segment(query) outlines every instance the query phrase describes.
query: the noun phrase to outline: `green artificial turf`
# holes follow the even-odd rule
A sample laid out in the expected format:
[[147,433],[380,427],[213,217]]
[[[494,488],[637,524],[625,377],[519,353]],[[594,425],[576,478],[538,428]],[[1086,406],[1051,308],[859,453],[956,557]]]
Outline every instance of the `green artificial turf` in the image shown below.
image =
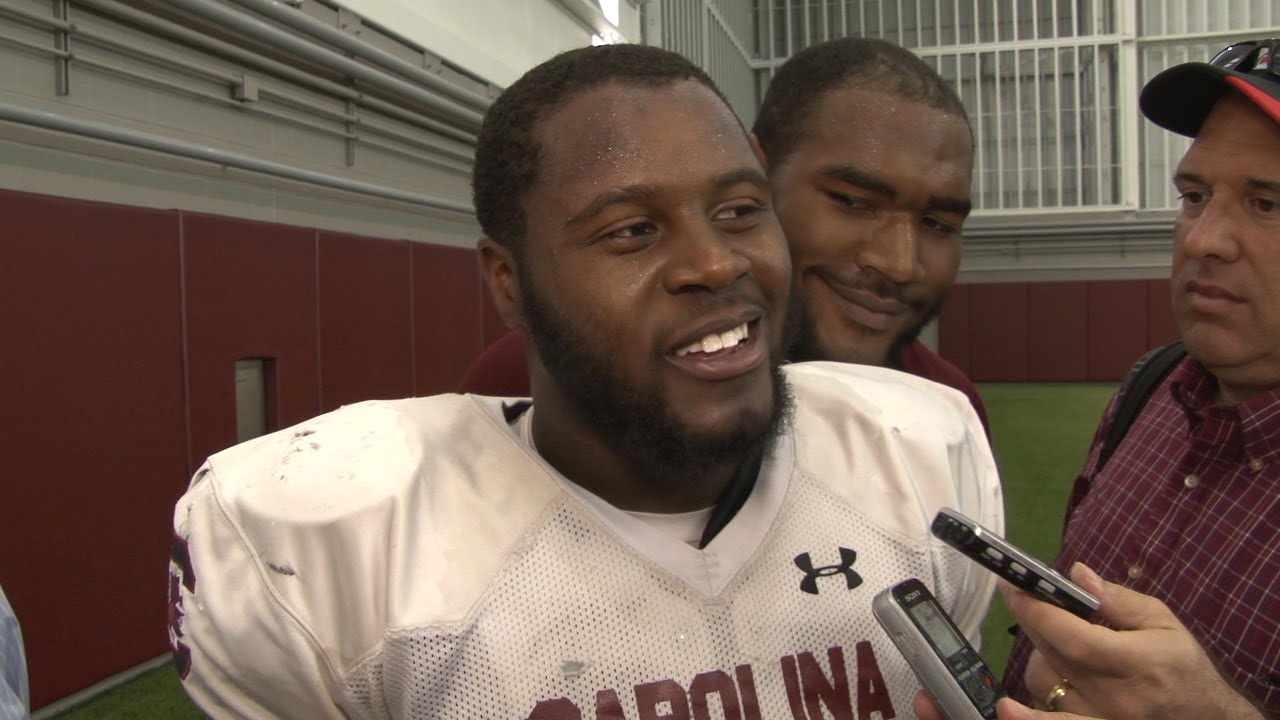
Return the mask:
[[113,690],[57,716],[57,720],[201,720],[206,717],[187,697],[182,688],[175,669],[170,663],[159,668],[145,673]]
[[[985,384],[979,387],[992,423],[995,451],[1003,480],[1008,539],[1043,560],[1051,560],[1058,547],[1065,504],[1072,483],[1079,470],[1094,429],[1114,386],[1109,384]],[[172,667],[168,666],[149,672],[85,704],[58,716],[58,720],[182,720],[203,718],[186,697]],[[983,656],[998,674],[1002,673],[1012,640],[1006,630],[1013,622],[997,596],[983,630]]]
[[[1058,550],[1066,502],[1073,482],[1082,465],[1096,425],[1116,385],[1112,384],[982,384],[979,389],[991,421],[994,449],[1002,479],[1006,512],[1006,537],[1016,545],[1042,560],[1051,561]],[[1014,622],[997,595],[983,629],[983,656],[999,676],[1003,671],[1012,640],[1006,629]]]

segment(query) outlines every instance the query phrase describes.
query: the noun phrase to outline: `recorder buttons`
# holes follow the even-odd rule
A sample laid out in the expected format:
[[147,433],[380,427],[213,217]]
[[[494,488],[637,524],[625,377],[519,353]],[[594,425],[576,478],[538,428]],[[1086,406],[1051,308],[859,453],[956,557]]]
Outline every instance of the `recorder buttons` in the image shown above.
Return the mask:
[[989,672],[983,670],[973,674],[964,682],[969,695],[978,707],[986,706],[996,698],[995,679]]

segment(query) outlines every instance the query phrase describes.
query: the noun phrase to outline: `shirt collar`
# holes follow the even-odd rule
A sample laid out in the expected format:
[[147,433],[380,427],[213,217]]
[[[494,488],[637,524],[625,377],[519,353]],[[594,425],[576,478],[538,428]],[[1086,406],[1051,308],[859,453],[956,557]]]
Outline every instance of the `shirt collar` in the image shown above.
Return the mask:
[[1202,364],[1188,356],[1176,366],[1170,377],[1170,393],[1193,423],[1213,415],[1239,424],[1245,451],[1251,458],[1270,454],[1273,448],[1280,448],[1280,387],[1233,405],[1215,406],[1218,389],[1217,380]]
[[1198,416],[1213,404],[1217,391],[1217,380],[1197,361],[1187,355],[1174,369],[1170,377],[1170,390],[1175,400],[1192,416]]

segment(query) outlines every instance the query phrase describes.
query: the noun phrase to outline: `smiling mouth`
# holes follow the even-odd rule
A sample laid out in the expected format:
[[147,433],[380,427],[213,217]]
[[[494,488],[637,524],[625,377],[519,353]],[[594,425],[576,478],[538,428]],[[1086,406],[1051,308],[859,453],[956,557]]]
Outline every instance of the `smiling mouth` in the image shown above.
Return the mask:
[[870,312],[890,316],[901,315],[909,310],[909,305],[901,300],[883,295],[869,289],[830,285],[832,291],[839,297],[847,302],[863,308]]
[[675,351],[676,357],[683,357],[692,353],[710,354],[735,347],[745,342],[749,335],[747,322],[727,331],[716,333],[710,333],[698,340]]
[[910,312],[910,306],[892,298],[886,298],[871,291],[862,289],[836,288],[832,287],[832,292],[842,308],[842,314],[848,319],[869,330],[883,332],[893,329]]
[[668,356],[669,361],[682,372],[702,381],[720,382],[746,376],[768,361],[769,354],[758,324],[762,321],[758,318],[740,324],[727,330],[707,333],[700,338],[671,352]]

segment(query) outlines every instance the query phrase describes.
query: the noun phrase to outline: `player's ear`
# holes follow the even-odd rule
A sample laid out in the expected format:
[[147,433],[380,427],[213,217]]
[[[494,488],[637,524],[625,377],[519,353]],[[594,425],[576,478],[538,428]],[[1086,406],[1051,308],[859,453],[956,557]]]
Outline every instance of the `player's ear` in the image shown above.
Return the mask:
[[750,132],[748,137],[751,148],[766,175],[769,173],[769,160],[764,152],[757,136],[754,132]]
[[482,273],[498,314],[508,328],[523,327],[523,315],[520,301],[519,280],[513,250],[505,245],[486,236],[480,238],[477,244]]

